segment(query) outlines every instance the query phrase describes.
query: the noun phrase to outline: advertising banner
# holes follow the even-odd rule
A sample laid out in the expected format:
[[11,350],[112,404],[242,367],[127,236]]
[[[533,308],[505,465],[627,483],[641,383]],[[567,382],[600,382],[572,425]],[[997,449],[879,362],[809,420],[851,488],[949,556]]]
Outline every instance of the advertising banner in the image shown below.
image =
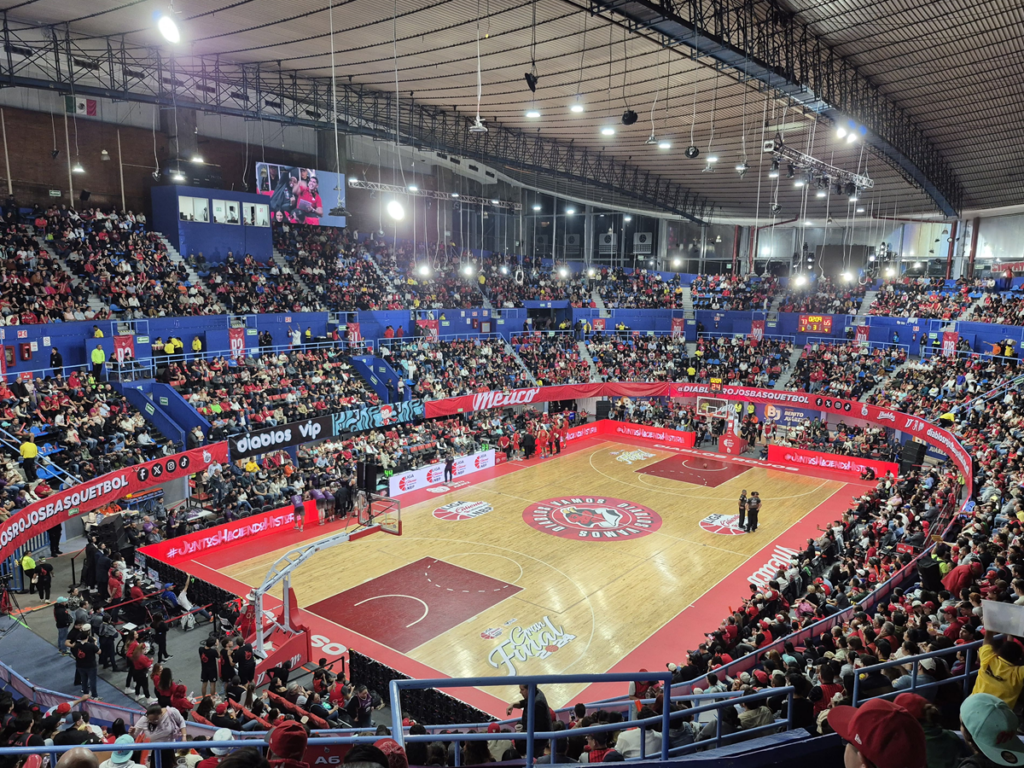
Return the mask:
[[21,545],[67,518],[96,509],[129,494],[145,490],[168,481],[184,477],[203,470],[214,462],[223,463],[228,461],[227,442],[221,442],[115,471],[82,483],[70,489],[59,491],[18,511],[0,525],[0,562],[11,556]]
[[427,418],[516,405],[604,396],[651,397],[665,396],[666,388],[665,383],[647,383],[615,382],[555,386],[499,391],[489,391],[424,403]]
[[344,207],[345,197],[345,180],[343,175],[315,169],[269,163],[257,162],[256,167],[257,192],[270,198],[269,204],[272,221],[279,224],[284,222],[324,226],[346,227],[345,216],[332,216],[329,211],[336,207]]
[[753,320],[751,326],[750,340],[754,342],[759,342],[763,340],[765,328],[765,320]]
[[[441,462],[432,464],[402,473],[393,475],[389,480],[389,495],[393,498],[415,490],[424,488],[444,482],[444,474],[445,464]],[[486,451],[456,458],[453,470],[453,479],[495,467],[495,451],[491,449]]]
[[115,335],[113,338],[113,345],[114,357],[117,363],[123,363],[126,359],[135,360],[134,336],[130,335]]
[[852,478],[858,478],[869,467],[873,469],[876,477],[881,478],[888,472],[892,472],[893,476],[899,476],[899,464],[862,458],[773,445],[768,445],[768,462],[800,468],[811,467],[848,474]]
[[408,400],[400,403],[386,404],[354,409],[302,421],[254,431],[227,439],[233,460],[274,451],[309,442],[334,438],[348,434],[391,424],[402,423],[424,418],[424,405],[422,400]]
[[593,318],[591,322],[592,328],[594,332],[604,332],[606,329],[606,318]]
[[755,404],[755,416],[762,421],[770,419],[780,427],[793,428],[801,426],[806,422],[820,417],[820,412],[810,409],[798,408],[785,405],[763,404]]
[[604,420],[597,423],[601,434],[625,436],[651,440],[672,445],[676,447],[689,448],[694,447],[695,433],[675,430],[666,428],[649,426],[611,420]]
[[439,335],[439,320],[417,320],[416,325],[419,330],[420,335],[430,340],[437,340]]
[[955,332],[943,332],[941,345],[942,355],[948,357],[953,357],[956,353],[956,348],[958,341],[959,333],[954,331]]
[[245,358],[245,328],[229,328],[229,346],[231,358],[235,360],[240,360]]
[[[148,557],[154,557],[172,566],[207,553],[243,542],[247,543],[291,528],[294,524],[294,508],[290,505],[210,528],[142,547],[139,551]],[[306,516],[305,522],[313,526],[319,521],[315,501],[305,501],[304,505]]]
[[865,344],[869,342],[869,332],[870,326],[866,325],[856,326],[856,340],[858,344]]
[[671,337],[681,337],[685,336],[685,318],[676,318],[674,316],[671,320]]

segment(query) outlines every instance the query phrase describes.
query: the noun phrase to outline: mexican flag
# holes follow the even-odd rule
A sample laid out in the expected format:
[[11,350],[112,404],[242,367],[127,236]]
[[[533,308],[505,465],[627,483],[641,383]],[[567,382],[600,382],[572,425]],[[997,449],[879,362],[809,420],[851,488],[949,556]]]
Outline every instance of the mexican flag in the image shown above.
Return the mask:
[[97,104],[96,100],[88,99],[79,97],[65,96],[65,102],[66,112],[70,114],[74,114],[82,116],[96,116],[97,112]]

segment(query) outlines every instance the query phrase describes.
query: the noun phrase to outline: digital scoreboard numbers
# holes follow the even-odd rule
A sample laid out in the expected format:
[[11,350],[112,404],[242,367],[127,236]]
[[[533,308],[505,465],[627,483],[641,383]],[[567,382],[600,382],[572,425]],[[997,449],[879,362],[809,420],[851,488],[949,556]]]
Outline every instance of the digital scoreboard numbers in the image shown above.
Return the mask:
[[831,334],[832,330],[832,315],[820,315],[800,314],[798,320],[798,332],[803,333],[814,333]]

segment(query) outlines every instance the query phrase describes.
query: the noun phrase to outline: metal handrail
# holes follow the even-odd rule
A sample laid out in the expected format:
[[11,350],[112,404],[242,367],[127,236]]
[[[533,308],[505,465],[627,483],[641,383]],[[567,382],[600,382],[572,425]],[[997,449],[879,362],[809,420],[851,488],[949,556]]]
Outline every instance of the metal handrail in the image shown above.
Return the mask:
[[[937,688],[952,682],[963,681],[963,692],[964,698],[970,694],[969,686],[973,678],[977,676],[978,671],[973,669],[973,657],[985,641],[984,640],[956,646],[910,657],[888,661],[866,667],[859,668],[854,678],[854,686],[852,694],[852,705],[857,706],[868,698],[887,698],[894,697],[905,691],[901,690],[862,699],[860,695],[860,677],[871,672],[894,667],[905,667],[908,663],[912,664],[910,692],[915,692]],[[956,655],[965,652],[965,670],[963,674],[947,678],[940,681],[918,685],[918,677],[921,660],[930,659]]]

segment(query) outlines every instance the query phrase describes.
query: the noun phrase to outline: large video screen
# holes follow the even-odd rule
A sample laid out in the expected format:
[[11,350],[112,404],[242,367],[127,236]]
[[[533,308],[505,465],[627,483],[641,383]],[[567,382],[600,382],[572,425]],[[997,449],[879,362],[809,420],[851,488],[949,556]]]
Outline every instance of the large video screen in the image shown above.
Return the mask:
[[345,197],[344,177],[336,173],[301,167],[259,162],[256,166],[257,193],[270,197],[270,212],[272,220],[276,223],[285,222],[325,226],[346,227],[346,217],[328,215],[331,209],[344,205]]

